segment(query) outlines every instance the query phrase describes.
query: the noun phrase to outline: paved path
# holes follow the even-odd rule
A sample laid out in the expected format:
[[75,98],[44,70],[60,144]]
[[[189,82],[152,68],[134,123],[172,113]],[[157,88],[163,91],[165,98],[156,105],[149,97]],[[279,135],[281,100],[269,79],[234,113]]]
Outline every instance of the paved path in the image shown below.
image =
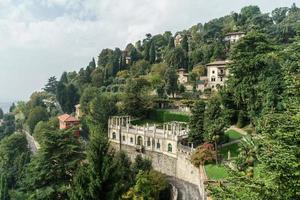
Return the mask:
[[24,131],[24,133],[26,136],[26,137],[28,144],[29,147],[31,152],[34,154],[36,154],[38,149],[40,148],[40,145],[35,141],[34,137],[30,135],[27,131]]
[[199,193],[199,191],[198,186],[187,182],[182,180],[178,179],[177,178],[168,176],[167,178],[171,185],[175,186],[175,187],[178,191],[178,200],[200,200],[202,199]]

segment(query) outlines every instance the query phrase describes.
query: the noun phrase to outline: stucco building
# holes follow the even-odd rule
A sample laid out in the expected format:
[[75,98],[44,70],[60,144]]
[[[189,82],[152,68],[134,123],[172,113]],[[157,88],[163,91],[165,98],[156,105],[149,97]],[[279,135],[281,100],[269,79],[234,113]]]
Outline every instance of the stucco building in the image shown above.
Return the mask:
[[59,123],[59,127],[61,130],[70,128],[72,127],[80,124],[80,121],[76,118],[68,114],[64,114],[59,116],[58,115]]
[[231,44],[236,42],[244,36],[245,36],[245,32],[229,32],[231,33],[227,33],[225,36],[225,41],[227,41],[231,43]]
[[229,69],[228,71],[227,65],[231,62],[226,60],[224,61],[218,61],[212,62],[206,65],[207,69],[207,88],[211,88],[213,90],[217,90],[219,87],[224,86],[229,74]]

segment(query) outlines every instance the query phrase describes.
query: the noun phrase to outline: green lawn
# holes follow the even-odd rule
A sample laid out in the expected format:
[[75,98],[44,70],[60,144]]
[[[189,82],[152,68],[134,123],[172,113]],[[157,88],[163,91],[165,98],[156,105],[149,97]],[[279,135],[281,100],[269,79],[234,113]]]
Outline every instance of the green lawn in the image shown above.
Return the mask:
[[229,138],[229,142],[232,141],[237,140],[242,138],[242,135],[238,132],[234,130],[227,130],[229,131],[225,132],[225,135]]
[[238,144],[232,144],[232,145],[224,147],[220,149],[219,148],[219,153],[221,154],[223,158],[227,159],[228,155],[228,151],[230,151],[231,157],[233,158],[238,156]]
[[208,164],[206,165],[205,166],[205,170],[207,175],[209,179],[216,180],[224,179],[224,178],[228,177],[228,173],[226,167],[225,167],[221,165]]
[[160,122],[154,120],[148,119],[136,119],[138,120],[133,120],[130,122],[134,125],[144,125],[148,123],[149,124],[160,124]]

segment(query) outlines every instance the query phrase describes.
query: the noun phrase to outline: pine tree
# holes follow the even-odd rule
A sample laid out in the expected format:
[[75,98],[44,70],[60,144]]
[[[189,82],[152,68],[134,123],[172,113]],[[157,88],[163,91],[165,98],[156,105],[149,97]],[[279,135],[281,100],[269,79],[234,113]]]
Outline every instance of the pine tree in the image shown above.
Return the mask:
[[58,82],[55,76],[53,76],[49,78],[48,81],[48,82],[45,86],[44,91],[54,94],[56,93]]

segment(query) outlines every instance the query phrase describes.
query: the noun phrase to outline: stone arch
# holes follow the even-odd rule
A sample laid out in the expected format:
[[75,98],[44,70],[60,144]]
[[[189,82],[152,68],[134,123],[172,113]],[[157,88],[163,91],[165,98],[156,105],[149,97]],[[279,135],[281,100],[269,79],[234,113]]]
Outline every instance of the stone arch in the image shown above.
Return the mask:
[[137,139],[137,145],[143,145],[143,140],[142,136],[138,136]]

